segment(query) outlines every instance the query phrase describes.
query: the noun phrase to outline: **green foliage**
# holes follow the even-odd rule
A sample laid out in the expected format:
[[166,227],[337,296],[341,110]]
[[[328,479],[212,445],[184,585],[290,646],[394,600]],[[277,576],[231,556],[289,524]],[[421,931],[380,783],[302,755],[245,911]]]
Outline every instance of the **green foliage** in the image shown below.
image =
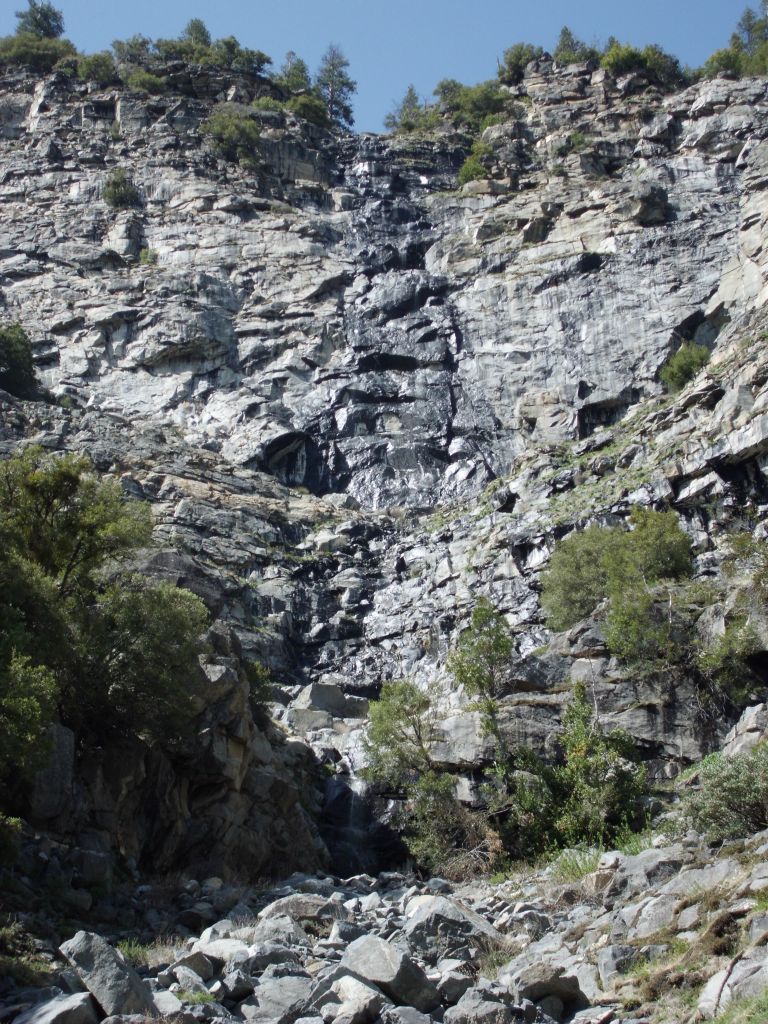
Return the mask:
[[[689,575],[692,568],[691,544],[674,513],[637,509],[629,519],[635,528],[628,532],[619,527],[605,528],[593,527],[571,534],[557,545],[542,581],[542,605],[554,630],[567,629],[591,612],[604,599],[610,597],[614,640],[636,619],[635,639],[642,639],[642,629],[652,624],[654,616],[648,588],[662,579],[678,579]],[[635,646],[634,638],[627,640],[627,650]]]
[[0,728],[3,738],[3,743],[0,749],[0,784],[6,781],[15,773],[25,776],[39,766],[44,749],[41,741],[47,726],[51,720],[58,694],[52,673],[46,667],[33,665],[30,660],[11,649],[0,663]]
[[325,103],[317,96],[313,94],[302,94],[290,98],[285,104],[286,108],[299,117],[321,128],[329,128],[331,125],[329,120]]
[[102,190],[102,198],[112,209],[124,209],[137,206],[140,202],[140,193],[124,168],[116,168],[107,175]]
[[182,41],[191,43],[194,47],[206,48],[211,46],[212,40],[210,33],[202,19],[198,18],[193,18],[187,24],[180,37]]
[[683,824],[707,835],[710,840],[717,841],[745,837],[768,827],[768,744],[763,743],[748,752],[729,758],[719,754],[707,758],[699,767],[699,785],[697,789],[687,788],[681,796],[680,815]]
[[764,1024],[768,1017],[768,992],[760,995],[737,1000],[730,1003],[725,1011],[717,1016],[717,1024]]
[[[18,818],[10,817],[0,813],[0,869],[13,866],[18,856],[21,838],[21,823]],[[0,951],[0,967],[2,967],[2,955]]]
[[364,747],[370,765],[364,771],[365,778],[396,790],[403,788],[411,778],[432,768],[431,747],[437,735],[437,725],[431,695],[421,690],[411,681],[403,680],[383,684],[379,700],[370,705],[368,730],[364,742]]
[[445,114],[451,123],[476,135],[487,117],[503,112],[506,104],[506,97],[500,89],[498,81],[487,81],[474,86],[466,86],[455,80],[448,79],[440,81],[433,92],[438,99],[440,111]]
[[80,687],[78,712],[83,718],[95,721],[103,718],[123,727],[132,728],[154,738],[175,738],[190,718],[192,709],[190,681],[195,678],[201,635],[207,623],[207,613],[199,597],[165,582],[148,587],[143,579],[123,578],[100,595],[91,616],[91,627],[87,649],[81,653],[87,677],[99,680],[99,686],[86,693]]
[[55,585],[60,595],[68,597],[94,590],[97,572],[107,558],[147,543],[151,534],[151,521],[148,505],[126,502],[118,483],[100,480],[92,473],[87,459],[69,454],[47,458],[39,448],[31,447],[0,463],[0,526],[7,543],[35,563]]
[[182,990],[175,993],[182,1003],[194,1005],[202,1005],[214,1002],[216,997],[211,992]]
[[748,659],[762,649],[762,645],[756,632],[746,616],[738,615],[734,620],[728,623],[723,634],[698,654],[698,666],[703,675],[716,686],[718,692],[726,695],[734,702],[741,705],[758,683],[748,664]]
[[0,326],[0,387],[17,397],[30,398],[37,394],[37,384],[30,340],[20,324]]
[[585,63],[595,66],[599,63],[600,55],[598,50],[579,39],[575,35],[568,27],[564,26],[561,30],[553,54],[555,62],[560,65],[566,65],[580,63]]
[[498,76],[501,82],[508,85],[519,84],[523,79],[525,68],[531,61],[538,60],[544,53],[543,48],[527,43],[517,43],[504,51],[503,61],[498,70]]
[[156,95],[164,93],[167,88],[167,83],[165,79],[143,69],[137,68],[125,76],[125,85],[132,91]]
[[56,39],[63,35],[64,29],[64,19],[61,11],[45,0],[28,0],[28,7],[26,11],[18,11],[14,14],[17,19],[17,34],[33,35],[39,39]]
[[152,43],[151,39],[140,34],[136,34],[127,40],[115,40],[112,44],[112,50],[118,63],[123,64],[138,64],[150,58]]
[[502,851],[498,837],[491,832],[483,815],[472,812],[461,804],[455,795],[456,779],[450,775],[429,770],[420,776],[409,792],[408,813],[405,837],[409,851],[421,867],[430,874],[440,874],[451,879],[462,879],[486,872],[495,859]]
[[685,84],[685,76],[680,66],[678,59],[667,53],[656,45],[650,45],[640,49],[613,39],[600,58],[601,67],[614,77],[632,73],[643,73],[664,89],[673,89]]
[[351,100],[357,89],[357,83],[348,75],[349,62],[339,47],[332,44],[326,50],[314,80],[314,88],[325,104],[329,122],[340,128],[347,128],[352,126],[354,122]]
[[561,740],[566,763],[557,771],[557,785],[562,797],[554,820],[563,845],[573,845],[586,841],[592,843],[609,843],[616,835],[628,818],[637,817],[641,799],[646,791],[645,770],[633,761],[633,747],[627,734],[619,729],[607,734],[600,729],[588,700],[584,682],[575,682],[572,699],[565,713]]
[[468,694],[480,697],[496,698],[502,695],[508,683],[510,659],[514,649],[514,643],[512,633],[503,616],[497,612],[487,599],[479,598],[473,610],[469,627],[462,635],[456,647],[449,656],[447,666],[457,683],[462,686]]
[[155,250],[145,247],[140,250],[139,257],[139,263],[143,266],[156,266],[158,259],[158,255]]
[[34,71],[44,73],[50,72],[57,63],[66,59],[76,57],[77,53],[76,48],[69,40],[53,38],[43,38],[30,33],[16,33],[18,34],[0,38],[0,67],[28,67]]
[[458,185],[462,186],[472,181],[478,180],[482,180],[488,177],[488,171],[479,160],[470,155],[464,162],[458,173]]
[[404,97],[384,119],[384,125],[387,130],[400,134],[406,134],[419,131],[429,131],[435,128],[439,123],[439,115],[436,107],[421,101],[413,85],[409,85]]
[[592,873],[597,869],[603,849],[599,847],[583,846],[569,847],[559,852],[552,861],[551,869],[553,877],[559,882],[565,884],[571,884],[579,882],[587,875]]
[[276,82],[289,92],[294,93],[309,92],[312,88],[309,69],[305,61],[293,51],[288,51],[279,72],[275,77]]
[[114,81],[117,75],[115,63],[111,55],[107,52],[102,52],[78,58],[78,77],[84,81],[94,81],[101,87]]
[[743,13],[731,38],[729,46],[713,53],[704,64],[702,72],[705,77],[712,77],[723,71],[728,71],[740,76],[765,76],[768,72],[768,9],[763,2],[759,11],[747,7]]
[[118,484],[97,479],[86,460],[72,455],[52,456],[30,447],[0,463],[0,729],[4,738],[0,760],[0,783],[18,783],[35,768],[44,749],[42,737],[55,712],[82,735],[95,734],[102,738],[111,731],[157,737],[176,733],[193,712],[190,699],[202,649],[200,638],[207,617],[198,598],[168,584],[150,584],[148,580],[117,575],[120,558],[150,540],[151,522],[147,506],[126,501]]
[[247,108],[233,103],[224,103],[217,106],[206,121],[202,124],[200,130],[203,135],[209,138],[214,148],[225,160],[239,163],[247,167],[255,167],[258,163],[259,128]]
[[710,351],[706,346],[685,341],[672,356],[666,362],[660,373],[660,379],[668,393],[676,393],[695,377],[700,370],[709,363]]

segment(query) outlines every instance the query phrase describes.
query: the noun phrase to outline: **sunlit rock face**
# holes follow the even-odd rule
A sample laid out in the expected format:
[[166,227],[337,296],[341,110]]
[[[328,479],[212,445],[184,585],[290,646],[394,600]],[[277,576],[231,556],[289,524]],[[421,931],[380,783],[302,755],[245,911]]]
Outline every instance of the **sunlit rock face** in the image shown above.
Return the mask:
[[[213,157],[198,133],[221,83],[213,83],[203,97],[179,94],[146,99],[121,91],[93,92],[58,75],[40,82],[19,73],[3,81],[2,294],[7,313],[31,329],[47,385],[89,408],[137,420],[175,424],[190,442],[219,452],[234,465],[264,470],[283,482],[321,494],[345,490],[365,508],[426,505],[477,492],[533,442],[585,437],[658,389],[657,370],[682,337],[712,343],[734,308],[762,297],[762,179],[765,83],[715,80],[667,99],[641,83],[544,63],[530,68],[511,121],[487,129],[483,137],[495,152],[495,180],[455,188],[455,173],[466,152],[464,136],[334,139],[316,128],[264,111],[259,171],[246,171]],[[108,172],[119,165],[133,176],[143,200],[136,209],[115,212],[99,198]]]
[[[233,674],[209,665],[210,698],[198,748],[181,768],[140,749],[113,766],[115,787],[107,807],[134,861],[246,863],[253,874],[326,861],[324,841],[347,854],[369,828],[357,792],[366,707],[386,679],[407,677],[437,686],[444,726],[439,763],[460,775],[467,800],[493,753],[479,721],[445,670],[445,658],[480,595],[487,596],[515,630],[515,654],[499,718],[510,740],[550,756],[573,679],[588,676],[601,720],[628,729],[658,778],[715,747],[732,723],[702,713],[690,678],[638,678],[612,660],[595,620],[552,643],[539,604],[540,575],[557,537],[588,522],[616,523],[636,505],[675,507],[694,541],[700,574],[716,573],[723,555],[722,528],[741,508],[768,504],[768,357],[765,344],[768,93],[765,81],[720,79],[665,97],[641,80],[539,63],[511,97],[510,120],[486,129],[491,179],[455,186],[471,140],[447,129],[431,137],[335,137],[285,114],[262,110],[258,168],[246,170],[217,157],[199,131],[216,100],[251,100],[267,83],[211,77],[150,99],[118,89],[97,92],[58,73],[43,81],[21,72],[0,79],[0,319],[21,322],[33,340],[39,376],[62,404],[18,403],[0,396],[0,449],[8,453],[23,439],[89,454],[99,471],[119,476],[127,492],[153,503],[156,544],[136,568],[194,590],[205,600],[216,626],[233,633]],[[660,404],[659,369],[684,338],[713,349],[712,369],[676,400]],[[270,709],[279,727],[258,727],[237,663],[263,661],[274,675]],[[79,828],[102,799],[103,766],[74,768],[62,740],[60,776],[87,793]],[[113,169],[125,168],[140,190],[139,205],[113,210],[101,196]],[[66,814],[67,793],[39,793],[48,821]],[[134,806],[161,793],[162,812],[150,831]],[[314,827],[324,789],[337,814],[321,836]],[[317,760],[332,769],[333,779],[316,777]]]

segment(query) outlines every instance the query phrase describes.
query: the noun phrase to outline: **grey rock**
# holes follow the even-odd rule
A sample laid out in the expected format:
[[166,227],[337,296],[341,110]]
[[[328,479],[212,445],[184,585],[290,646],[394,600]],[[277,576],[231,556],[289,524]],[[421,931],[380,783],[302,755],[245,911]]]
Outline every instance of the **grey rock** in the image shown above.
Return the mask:
[[397,1004],[411,1006],[422,1012],[428,1013],[440,1004],[440,996],[435,986],[416,963],[391,944],[370,934],[354,940],[347,948],[342,959],[341,965],[374,984]]
[[84,984],[107,1016],[116,1013],[143,1013],[151,1015],[154,1007],[151,994],[134,969],[124,962],[116,950],[97,934],[79,931],[73,938],[62,944],[59,950],[77,971]]
[[260,1024],[271,1022],[275,1024],[291,1024],[302,1015],[308,1001],[312,988],[312,981],[309,975],[292,975],[283,977],[265,979],[256,986],[253,995],[239,1004],[238,1010],[245,1020]]
[[503,945],[503,937],[483,917],[459,903],[444,896],[422,896],[410,901],[406,909],[404,932],[411,946],[435,959],[468,942],[484,941]]
[[19,1015],[14,1019],[21,1024],[96,1024],[99,1019],[94,1009],[92,998],[89,993],[77,993],[70,995],[62,995],[32,1007]]

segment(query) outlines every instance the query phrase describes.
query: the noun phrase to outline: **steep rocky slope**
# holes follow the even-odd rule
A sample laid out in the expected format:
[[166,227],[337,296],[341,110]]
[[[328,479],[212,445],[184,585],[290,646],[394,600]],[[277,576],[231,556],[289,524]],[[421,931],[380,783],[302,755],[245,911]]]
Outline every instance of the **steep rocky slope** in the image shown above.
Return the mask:
[[[67,828],[83,853],[105,854],[115,843],[124,856],[160,871],[185,858],[255,872],[317,865],[326,854],[314,831],[321,780],[310,781],[306,742],[336,775],[326,786],[337,827],[358,822],[355,784],[366,703],[391,676],[441,681],[446,714],[441,759],[473,782],[488,753],[479,718],[445,682],[444,657],[479,594],[489,595],[516,631],[515,690],[502,701],[502,720],[509,737],[544,752],[551,747],[572,677],[589,674],[602,719],[628,728],[659,776],[715,747],[731,723],[698,711],[691,679],[634,678],[609,657],[599,630],[586,625],[551,643],[538,606],[538,574],[556,538],[575,525],[625,517],[633,505],[668,503],[681,513],[696,544],[701,574],[716,570],[723,527],[746,506],[762,519],[768,434],[764,300],[768,87],[764,80],[714,80],[665,98],[637,75],[622,79],[544,62],[529,68],[507,120],[483,133],[494,154],[493,178],[455,189],[468,138],[447,131],[430,138],[334,137],[280,112],[261,111],[260,169],[246,170],[218,158],[201,139],[200,126],[217,100],[248,101],[268,87],[259,79],[178,77],[170,94],[150,99],[121,90],[96,91],[58,73],[43,81],[19,71],[0,80],[0,306],[4,319],[21,321],[33,339],[39,374],[62,404],[21,403],[3,396],[2,444],[9,451],[23,438],[89,454],[99,469],[119,476],[128,492],[153,502],[157,543],[139,566],[199,592],[220,624],[222,641],[208,672],[212,687],[198,753],[182,766],[154,751],[104,752],[104,765],[74,767],[70,738],[60,736],[60,793],[37,807],[37,823]],[[232,662],[238,648],[268,664],[279,684],[272,709],[282,731],[258,729]],[[714,348],[711,367],[675,401],[662,398],[658,370],[683,338]],[[117,213],[100,198],[107,173],[125,168],[140,188],[141,206]],[[154,835],[136,818],[135,807],[157,799]]]

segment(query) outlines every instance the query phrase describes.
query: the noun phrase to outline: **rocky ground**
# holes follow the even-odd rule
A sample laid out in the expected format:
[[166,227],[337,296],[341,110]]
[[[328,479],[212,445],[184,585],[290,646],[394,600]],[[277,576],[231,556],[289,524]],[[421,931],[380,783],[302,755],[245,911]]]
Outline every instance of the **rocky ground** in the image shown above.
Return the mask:
[[455,886],[437,877],[426,882],[395,872],[340,879],[325,875],[293,875],[275,889],[231,888],[217,878],[176,882],[175,893],[136,889],[134,901],[157,926],[161,914],[147,905],[164,905],[173,923],[155,942],[143,942],[119,920],[104,935],[81,929],[55,949],[60,939],[38,943],[38,962],[48,962],[48,987],[31,989],[4,983],[0,1019],[15,1018],[16,1024],[94,1024],[102,1019],[139,1021],[156,1015],[186,1024],[196,1020],[242,1020],[264,1024],[291,1024],[308,1019],[327,1024],[429,1024],[499,1024],[574,1021],[584,1024],[670,1024],[711,1017],[768,986],[768,913],[766,909],[768,832],[713,850],[693,833],[677,841],[648,835],[636,853],[569,851],[545,869],[525,869],[498,883],[480,882]]

